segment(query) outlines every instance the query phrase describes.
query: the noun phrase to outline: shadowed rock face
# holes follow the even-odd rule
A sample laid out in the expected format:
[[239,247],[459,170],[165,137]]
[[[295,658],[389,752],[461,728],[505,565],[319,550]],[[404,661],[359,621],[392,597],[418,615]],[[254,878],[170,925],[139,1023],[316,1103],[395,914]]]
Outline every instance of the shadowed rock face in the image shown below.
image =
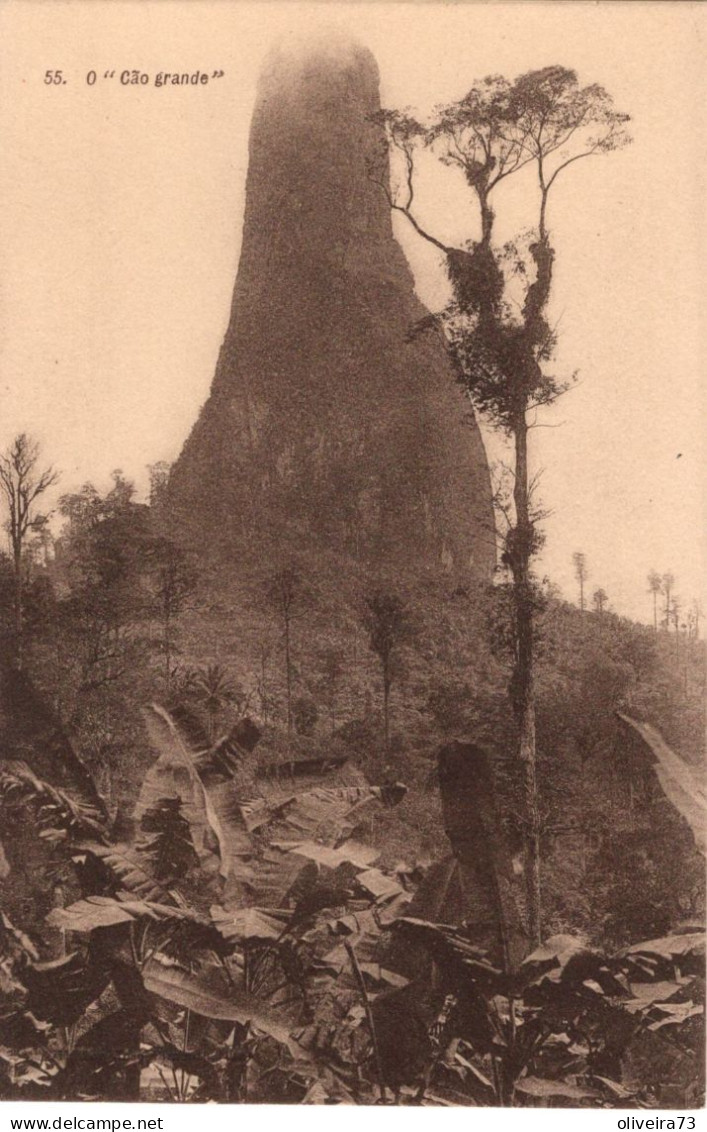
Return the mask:
[[489,578],[495,560],[490,537],[491,501],[488,471],[480,435],[452,375],[442,344],[430,333],[408,342],[409,328],[427,312],[414,295],[412,273],[392,232],[390,211],[382,191],[368,178],[367,159],[380,159],[381,132],[368,118],[379,106],[377,66],[370,52],[350,44],[303,57],[272,57],[261,78],[251,132],[243,242],[230,319],[210,395],[172,473],[169,490],[173,506],[191,532],[229,550],[250,548],[280,555],[303,545],[357,561],[364,567],[431,573],[443,568],[460,577]]

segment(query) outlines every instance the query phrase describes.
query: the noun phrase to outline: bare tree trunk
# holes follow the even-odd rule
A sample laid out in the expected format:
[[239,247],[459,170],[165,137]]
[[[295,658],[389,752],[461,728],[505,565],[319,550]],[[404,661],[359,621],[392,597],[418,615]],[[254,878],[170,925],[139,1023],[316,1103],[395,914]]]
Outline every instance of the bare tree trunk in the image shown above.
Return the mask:
[[671,596],[672,588],[670,583],[666,582],[664,590],[666,602],[665,607],[665,631],[669,634],[670,626],[671,604]]
[[657,634],[658,629],[657,608],[657,592],[655,589],[653,592],[654,618],[654,630]]
[[519,756],[522,766],[526,815],[527,897],[530,935],[537,944],[541,942],[540,817],[539,813],[536,771],[536,730],[534,684],[534,602],[530,572],[530,563],[533,547],[533,526],[529,511],[529,489],[527,447],[527,427],[525,411],[521,411],[514,422],[515,458],[514,498],[516,518],[511,559],[514,584],[513,594],[516,629],[516,660],[512,677],[511,692],[518,728]]

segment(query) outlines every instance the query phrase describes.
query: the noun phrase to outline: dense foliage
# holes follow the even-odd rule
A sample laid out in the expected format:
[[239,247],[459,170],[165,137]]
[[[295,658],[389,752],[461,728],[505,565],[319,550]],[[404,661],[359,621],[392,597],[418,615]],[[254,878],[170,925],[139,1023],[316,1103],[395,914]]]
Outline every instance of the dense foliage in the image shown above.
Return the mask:
[[[357,839],[371,806],[395,807],[406,793],[403,786],[336,785],[341,764],[316,758],[273,767],[255,759],[253,726],[237,728],[212,745],[187,713],[180,724],[160,707],[151,707],[145,718],[158,757],[142,786],[132,837],[119,842],[100,813],[79,794],[53,789],[17,763],[4,766],[0,779],[3,812],[13,817],[34,817],[49,849],[45,866],[62,878],[62,896],[42,932],[28,935],[3,913],[1,933],[3,1043],[0,1047],[3,1096],[56,1099],[131,1099],[438,1104],[566,1103],[601,1106],[695,1101],[699,1086],[703,935],[698,930],[650,940],[607,957],[579,936],[555,935],[514,969],[497,966],[465,930],[419,918],[426,882],[406,867],[378,869],[378,852]],[[670,1051],[668,1081],[642,1076],[635,1063],[664,1064]],[[454,805],[458,791],[439,770],[442,793]],[[41,953],[53,947],[58,957],[46,960]]]
[[[134,502],[121,482],[105,501],[85,491],[86,512],[73,508],[53,556],[26,563],[25,671],[3,673],[5,758],[1,772],[3,1089],[5,1096],[368,1103],[649,1105],[698,1101],[701,1062],[703,869],[688,818],[658,781],[645,742],[617,716],[656,723],[688,775],[699,766],[698,726],[703,696],[703,645],[692,637],[640,627],[605,611],[585,614],[539,588],[538,737],[541,794],[544,948],[523,944],[518,790],[505,694],[513,647],[506,586],[475,591],[407,588],[393,600],[370,589],[342,597],[304,558],[297,566],[302,598],[289,623],[289,688],[281,618],[259,576],[229,584],[217,563],[199,573],[161,528],[158,515]],[[406,631],[395,634],[387,743],[382,720],[381,652],[372,646],[382,607],[404,612]],[[184,566],[182,596],[170,619],[168,667],[157,561]],[[469,824],[462,778],[448,769],[470,737],[487,750],[469,771]]]

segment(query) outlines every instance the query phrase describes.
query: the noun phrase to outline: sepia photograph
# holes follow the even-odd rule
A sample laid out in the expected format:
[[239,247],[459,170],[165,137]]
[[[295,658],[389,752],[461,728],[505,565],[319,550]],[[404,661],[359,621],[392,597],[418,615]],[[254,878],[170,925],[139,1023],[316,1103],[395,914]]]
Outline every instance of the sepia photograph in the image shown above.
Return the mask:
[[705,9],[697,3],[170,0],[6,0],[0,9],[0,1081],[0,1112],[13,1102],[105,1103],[469,1108],[694,1111],[705,1105],[705,396],[704,375]]

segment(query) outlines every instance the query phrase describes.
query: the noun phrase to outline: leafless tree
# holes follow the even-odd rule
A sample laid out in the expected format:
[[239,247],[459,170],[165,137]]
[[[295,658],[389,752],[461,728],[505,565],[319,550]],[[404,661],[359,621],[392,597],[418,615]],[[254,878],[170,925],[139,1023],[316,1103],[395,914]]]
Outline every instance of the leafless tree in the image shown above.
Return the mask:
[[663,626],[666,631],[669,631],[672,613],[672,595],[675,582],[675,577],[672,573],[668,572],[662,575],[661,584],[661,592],[665,598],[664,615],[662,621]]
[[669,621],[673,624],[675,631],[675,653],[676,659],[679,658],[680,640],[680,634],[681,624],[680,615],[682,611],[682,606],[679,598],[676,596],[672,598],[669,613]]
[[41,471],[38,467],[40,446],[25,433],[18,434],[6,451],[0,457],[0,487],[8,509],[7,527],[13,564],[14,578],[14,605],[15,661],[19,668],[22,664],[23,589],[23,553],[28,533],[41,531],[46,525],[48,517],[37,510],[37,500],[59,480],[59,473],[51,467]]
[[647,578],[649,587],[648,591],[653,597],[653,615],[654,629],[657,633],[658,627],[658,596],[661,592],[662,584],[662,577],[657,571],[651,570]]
[[588,571],[586,559],[586,555],[582,552],[577,551],[573,554],[572,559],[575,571],[575,576],[579,585],[580,601],[580,610],[583,612],[585,608],[584,585],[588,578]]

